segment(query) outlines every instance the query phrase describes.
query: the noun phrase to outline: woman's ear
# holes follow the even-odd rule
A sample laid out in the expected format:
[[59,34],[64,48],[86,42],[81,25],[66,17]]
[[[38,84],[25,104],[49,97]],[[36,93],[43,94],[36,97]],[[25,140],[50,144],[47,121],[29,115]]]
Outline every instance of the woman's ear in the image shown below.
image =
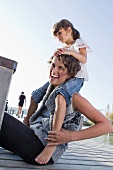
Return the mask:
[[70,75],[67,75],[67,80],[68,80],[72,77]]

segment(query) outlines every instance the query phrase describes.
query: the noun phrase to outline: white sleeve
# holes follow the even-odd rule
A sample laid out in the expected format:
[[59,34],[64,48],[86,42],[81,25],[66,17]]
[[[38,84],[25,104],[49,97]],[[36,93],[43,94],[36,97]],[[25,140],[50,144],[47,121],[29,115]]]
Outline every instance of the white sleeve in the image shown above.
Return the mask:
[[88,54],[89,53],[93,51],[91,49],[83,39],[77,39],[75,43],[75,45],[78,49],[82,48],[86,48]]

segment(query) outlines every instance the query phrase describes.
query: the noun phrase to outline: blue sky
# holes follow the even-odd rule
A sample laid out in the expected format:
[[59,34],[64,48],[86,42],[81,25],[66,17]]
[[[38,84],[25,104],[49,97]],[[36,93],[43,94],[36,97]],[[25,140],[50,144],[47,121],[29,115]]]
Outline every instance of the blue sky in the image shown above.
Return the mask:
[[66,19],[70,20],[73,24],[75,28],[79,30],[81,34],[81,38],[85,40],[89,44],[93,51],[88,57],[87,67],[89,74],[89,81],[85,83],[80,93],[90,101],[96,108],[105,110],[108,104],[109,104],[112,109],[113,99],[113,80],[112,76],[113,70],[113,1],[111,0],[84,0],[56,0],[58,1],[50,0],[0,0],[0,55],[14,60],[18,62],[17,70],[13,76],[8,97],[10,107],[11,106],[18,106],[18,97],[23,90],[26,94],[27,100],[27,107],[29,106],[30,96],[32,91],[45,83],[48,79],[48,66],[47,62],[49,58],[57,47],[62,47],[60,43],[54,39],[51,33],[52,26],[61,19]]

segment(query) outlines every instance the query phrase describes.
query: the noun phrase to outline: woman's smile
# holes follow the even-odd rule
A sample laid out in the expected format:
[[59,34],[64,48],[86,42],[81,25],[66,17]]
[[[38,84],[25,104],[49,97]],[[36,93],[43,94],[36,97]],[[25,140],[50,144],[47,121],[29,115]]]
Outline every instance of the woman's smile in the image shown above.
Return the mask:
[[62,61],[59,60],[57,56],[56,58],[55,55],[52,60],[52,62],[50,68],[50,73],[49,80],[52,85],[57,86],[60,84],[64,83],[67,79],[69,77],[67,73],[67,69],[62,62]]
[[52,81],[53,81],[59,78],[59,76],[57,75],[53,75],[53,74],[52,72],[50,76]]

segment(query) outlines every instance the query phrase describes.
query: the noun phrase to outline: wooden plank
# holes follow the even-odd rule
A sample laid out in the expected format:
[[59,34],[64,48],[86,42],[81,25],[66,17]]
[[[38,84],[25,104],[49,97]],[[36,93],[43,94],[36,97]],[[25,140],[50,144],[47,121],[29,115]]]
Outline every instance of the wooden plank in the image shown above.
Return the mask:
[[0,162],[0,167],[2,168],[9,169],[7,168],[12,169],[23,169],[21,170],[25,169],[27,170],[31,169],[35,169],[48,170],[54,169],[55,170],[64,170],[62,169],[69,170],[87,170],[85,169],[90,170],[113,170],[113,167],[107,166],[108,165],[104,166],[100,164],[101,165],[97,165],[93,166],[88,164],[89,165],[79,164],[66,164],[66,161],[65,164],[58,164],[60,163],[52,165],[41,166],[37,166],[26,164],[26,163],[22,161],[23,162],[17,161],[19,162],[15,161],[17,162],[11,161],[6,161],[6,165],[4,167],[4,163],[3,165],[1,161]]
[[37,166],[28,164],[23,161],[22,160],[22,159],[8,151],[5,150],[1,148],[0,151],[0,170],[7,170],[11,169],[20,170],[20,169],[25,170],[35,169],[48,170],[72,170],[110,170],[112,169],[113,170],[113,151],[113,146],[101,144],[99,144],[93,140],[83,140],[85,141],[81,141],[73,142],[69,144],[69,148],[59,160],[56,164],[43,166]]

